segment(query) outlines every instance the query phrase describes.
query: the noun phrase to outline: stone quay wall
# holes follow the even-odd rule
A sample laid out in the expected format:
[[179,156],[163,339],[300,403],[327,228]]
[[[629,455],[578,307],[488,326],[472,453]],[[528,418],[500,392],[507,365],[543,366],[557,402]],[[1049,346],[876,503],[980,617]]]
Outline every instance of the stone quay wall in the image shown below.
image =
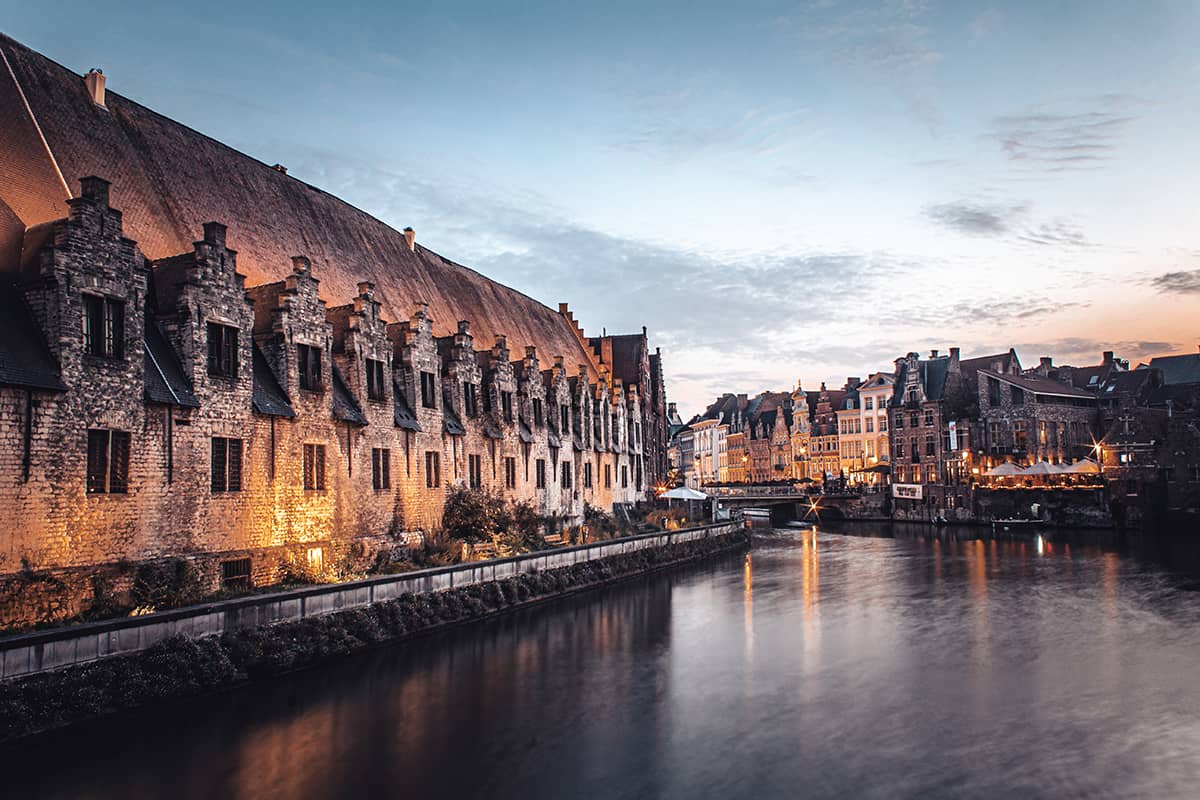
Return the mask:
[[143,650],[171,637],[203,638],[238,630],[309,618],[369,606],[411,594],[427,594],[605,559],[609,557],[733,534],[742,528],[741,522],[729,522],[682,530],[659,532],[487,561],[417,571],[339,584],[324,585],[271,594],[242,598],[131,618],[78,625],[0,639],[0,680],[12,679]]

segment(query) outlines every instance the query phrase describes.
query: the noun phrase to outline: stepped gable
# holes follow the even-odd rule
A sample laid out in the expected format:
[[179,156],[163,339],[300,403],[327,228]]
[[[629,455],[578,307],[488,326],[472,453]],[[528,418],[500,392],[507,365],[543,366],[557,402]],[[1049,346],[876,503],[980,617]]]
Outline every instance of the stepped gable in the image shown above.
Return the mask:
[[228,244],[238,252],[238,268],[249,286],[277,281],[291,273],[291,256],[301,252],[310,258],[324,298],[333,306],[357,294],[358,281],[372,280],[385,317],[392,321],[407,321],[416,302],[428,302],[436,336],[453,335],[458,320],[469,320],[477,339],[489,342],[502,333],[516,352],[531,344],[548,357],[562,355],[567,363],[586,363],[594,380],[595,359],[559,312],[417,244],[410,248],[406,235],[339,199],[108,90],[104,108],[94,103],[81,76],[0,34],[0,97],[6,121],[0,128],[0,221],[14,215],[26,228],[66,215],[67,188],[80,176],[97,175],[111,181],[111,206],[123,212],[124,231],[152,261],[188,252],[204,223],[214,219],[228,225]]

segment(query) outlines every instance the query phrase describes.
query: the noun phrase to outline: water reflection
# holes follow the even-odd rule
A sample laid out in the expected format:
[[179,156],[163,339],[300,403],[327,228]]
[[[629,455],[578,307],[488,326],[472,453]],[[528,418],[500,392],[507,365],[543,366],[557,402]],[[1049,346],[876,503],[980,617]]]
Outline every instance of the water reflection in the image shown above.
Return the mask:
[[1200,651],[1200,597],[1189,578],[1109,546],[1051,536],[982,541],[968,531],[933,531],[925,527],[879,539],[791,529],[759,538],[752,553],[639,581],[217,697],[116,718],[0,752],[6,797],[133,798],[434,796],[439,797],[729,797],[1192,796],[1200,774],[1200,698],[1192,678]]

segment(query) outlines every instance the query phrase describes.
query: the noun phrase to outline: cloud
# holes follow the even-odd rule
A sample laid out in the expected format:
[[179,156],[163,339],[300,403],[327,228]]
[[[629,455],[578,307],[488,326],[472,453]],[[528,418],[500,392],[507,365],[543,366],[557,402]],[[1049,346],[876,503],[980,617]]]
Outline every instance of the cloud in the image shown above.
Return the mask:
[[1159,291],[1163,293],[1176,294],[1200,294],[1200,269],[1166,272],[1150,279],[1149,283]]
[[998,236],[1009,232],[1013,226],[1027,211],[1027,205],[1002,205],[975,203],[964,201],[958,201],[928,206],[924,211],[928,218],[939,224],[961,233],[979,236]]
[[1045,246],[1086,247],[1093,246],[1084,235],[1080,228],[1071,223],[1062,220],[1058,220],[1052,223],[1044,223],[1035,227],[1030,227],[1018,236],[1020,240],[1028,243]]
[[994,7],[987,7],[974,16],[968,25],[968,34],[971,41],[976,42],[986,38],[992,33],[999,28],[1003,21],[1003,14]]
[[1103,352],[1112,351],[1116,357],[1131,360],[1131,366],[1155,356],[1171,353],[1179,349],[1179,344],[1165,341],[1137,340],[1105,340],[1077,337],[1066,337],[1047,341],[1016,344],[1016,348],[1022,355],[1024,366],[1029,366],[1025,361],[1036,362],[1036,358],[1045,355],[1053,357],[1056,363],[1084,366],[1100,363]]
[[1107,96],[1100,101],[1102,108],[1078,113],[1058,113],[1043,111],[995,117],[987,136],[995,141],[1009,160],[1047,172],[1057,172],[1096,169],[1113,159],[1124,130],[1138,118],[1127,111],[1133,101],[1115,96]]

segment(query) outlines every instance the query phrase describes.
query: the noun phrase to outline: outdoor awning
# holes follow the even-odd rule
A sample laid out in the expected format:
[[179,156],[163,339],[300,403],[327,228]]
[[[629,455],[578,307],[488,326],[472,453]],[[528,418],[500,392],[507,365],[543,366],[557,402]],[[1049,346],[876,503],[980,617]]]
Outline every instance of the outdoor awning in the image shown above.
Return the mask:
[[660,498],[670,499],[693,500],[704,500],[708,498],[708,495],[685,486],[681,486],[661,494]]
[[1088,458],[1084,458],[1079,460],[1072,464],[1066,466],[1062,471],[1068,474],[1100,474],[1101,468],[1098,463]]
[[1024,474],[1022,468],[1011,462],[1004,462],[989,470],[985,474],[992,477],[1006,477]]

